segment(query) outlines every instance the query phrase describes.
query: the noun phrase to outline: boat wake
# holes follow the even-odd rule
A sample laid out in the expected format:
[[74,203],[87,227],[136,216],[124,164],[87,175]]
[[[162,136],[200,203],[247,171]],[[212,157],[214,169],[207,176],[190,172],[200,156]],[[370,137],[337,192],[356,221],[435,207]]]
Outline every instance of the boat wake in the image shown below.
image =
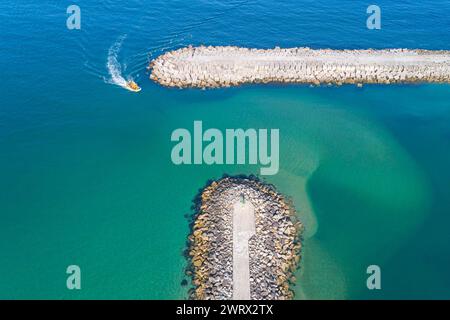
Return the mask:
[[122,74],[122,66],[118,59],[118,58],[122,44],[126,37],[126,35],[119,37],[119,38],[110,48],[108,52],[107,62],[106,66],[108,70],[110,77],[109,79],[105,79],[105,82],[116,85],[131,91],[137,91],[130,88],[129,83],[134,79],[129,75],[126,79]]

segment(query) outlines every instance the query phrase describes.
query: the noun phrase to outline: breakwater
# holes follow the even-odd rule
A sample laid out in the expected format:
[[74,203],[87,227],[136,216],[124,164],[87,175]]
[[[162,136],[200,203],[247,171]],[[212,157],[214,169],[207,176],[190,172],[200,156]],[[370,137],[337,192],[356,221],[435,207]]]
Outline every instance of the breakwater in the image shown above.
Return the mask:
[[194,47],[190,46],[165,53],[151,62],[149,67],[152,71],[150,78],[164,86],[184,88],[189,87],[204,88],[228,87],[248,83],[299,83],[319,85],[324,84],[357,84],[374,83],[378,84],[431,82],[436,83],[450,83],[450,51],[415,50],[411,49],[359,50],[337,50],[325,49],[315,50],[308,48],[294,48],[254,49],[231,46],[206,46]]
[[[217,181],[213,181],[201,191],[196,203],[196,213],[192,223],[192,231],[188,239],[188,250],[189,264],[187,273],[192,279],[193,288],[190,294],[191,299],[237,299],[233,295],[247,289],[234,287],[248,282],[250,299],[290,299],[294,297],[290,286],[296,282],[294,274],[299,264],[301,247],[300,234],[303,225],[297,220],[294,208],[286,198],[276,191],[272,185],[268,185],[253,177],[225,177]],[[245,233],[250,229],[254,228],[253,233]],[[248,259],[241,259],[244,254],[248,255]],[[249,243],[235,243],[243,240]]]

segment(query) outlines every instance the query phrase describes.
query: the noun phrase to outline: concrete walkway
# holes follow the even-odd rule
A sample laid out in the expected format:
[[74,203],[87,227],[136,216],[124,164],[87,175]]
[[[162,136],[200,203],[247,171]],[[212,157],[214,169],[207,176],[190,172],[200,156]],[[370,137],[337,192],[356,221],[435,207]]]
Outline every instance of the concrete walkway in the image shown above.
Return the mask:
[[254,207],[250,201],[245,201],[243,202],[238,202],[234,204],[233,213],[233,300],[250,300],[250,280],[248,240],[255,234],[255,224]]

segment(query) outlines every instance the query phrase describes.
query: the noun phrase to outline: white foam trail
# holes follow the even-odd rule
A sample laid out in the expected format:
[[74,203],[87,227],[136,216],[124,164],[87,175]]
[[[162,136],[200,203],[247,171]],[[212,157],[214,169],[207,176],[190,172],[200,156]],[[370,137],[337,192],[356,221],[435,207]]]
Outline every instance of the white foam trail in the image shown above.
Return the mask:
[[127,81],[122,75],[122,69],[121,65],[118,60],[118,55],[123,42],[126,37],[126,35],[119,37],[119,38],[110,48],[108,52],[107,65],[106,65],[111,78],[108,81],[108,83],[114,84],[122,87],[128,89],[127,85]]

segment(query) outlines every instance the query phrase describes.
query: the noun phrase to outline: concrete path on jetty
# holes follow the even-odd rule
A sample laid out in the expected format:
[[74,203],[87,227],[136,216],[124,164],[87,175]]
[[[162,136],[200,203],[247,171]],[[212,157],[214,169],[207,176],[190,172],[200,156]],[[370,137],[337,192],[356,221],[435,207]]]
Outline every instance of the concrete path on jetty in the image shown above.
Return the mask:
[[352,84],[375,83],[383,84],[427,82],[450,83],[450,51],[438,50],[387,49],[383,50],[342,50],[299,48],[254,49],[228,46],[212,47],[201,46],[199,47],[188,47],[165,53],[151,62],[150,67],[152,71],[150,78],[164,86],[181,88],[188,87],[206,88],[231,86],[246,83],[268,83],[272,82],[293,83],[306,83],[318,85],[322,83],[339,84],[348,83]]
[[249,240],[255,233],[255,222],[254,207],[250,201],[243,200],[234,204],[233,209],[233,219],[232,223],[233,227],[233,300],[250,300],[250,281],[249,248]]

